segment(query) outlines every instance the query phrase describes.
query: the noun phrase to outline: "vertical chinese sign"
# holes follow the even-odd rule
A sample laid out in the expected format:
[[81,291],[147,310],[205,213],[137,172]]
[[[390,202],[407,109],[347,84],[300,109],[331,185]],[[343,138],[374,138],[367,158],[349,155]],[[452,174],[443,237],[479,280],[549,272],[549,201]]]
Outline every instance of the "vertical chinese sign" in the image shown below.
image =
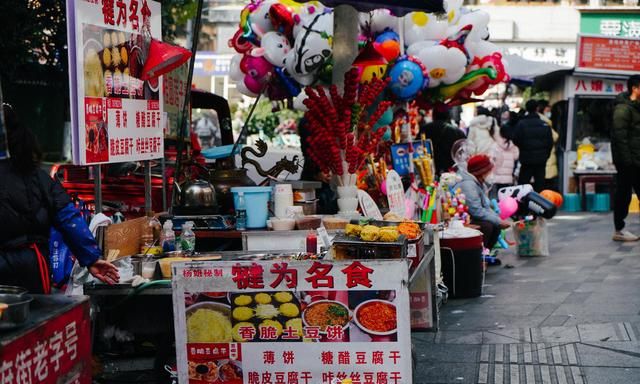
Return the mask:
[[209,382],[247,384],[332,384],[350,378],[354,384],[411,384],[411,349],[409,315],[409,297],[406,283],[408,275],[408,264],[402,260],[350,261],[280,261],[180,263],[174,265],[173,296],[179,383],[202,384]]
[[165,136],[178,137],[178,128],[182,126],[182,110],[186,93],[188,79],[189,63],[186,63],[163,76],[164,113],[166,113]]
[[161,158],[164,152],[163,133],[163,107],[162,78],[157,78],[146,81],[140,80],[146,54],[143,26],[148,25],[151,35],[157,38],[161,37],[161,8],[158,2],[151,0],[68,0],[67,5],[67,19],[69,44],[70,81],[74,163],[82,165],[146,160]]
[[9,155],[7,143],[7,135],[5,123],[3,110],[4,108],[3,104],[1,84],[0,85],[0,159],[6,159]]

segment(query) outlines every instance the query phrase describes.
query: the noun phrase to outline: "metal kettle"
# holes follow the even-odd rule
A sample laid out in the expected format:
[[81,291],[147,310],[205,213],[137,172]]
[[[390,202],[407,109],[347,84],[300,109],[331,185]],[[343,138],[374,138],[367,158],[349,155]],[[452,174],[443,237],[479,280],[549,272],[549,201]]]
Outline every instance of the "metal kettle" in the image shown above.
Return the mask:
[[186,182],[181,186],[176,185],[180,194],[180,206],[187,208],[213,208],[217,207],[216,195],[214,187],[209,182],[199,179],[191,180]]

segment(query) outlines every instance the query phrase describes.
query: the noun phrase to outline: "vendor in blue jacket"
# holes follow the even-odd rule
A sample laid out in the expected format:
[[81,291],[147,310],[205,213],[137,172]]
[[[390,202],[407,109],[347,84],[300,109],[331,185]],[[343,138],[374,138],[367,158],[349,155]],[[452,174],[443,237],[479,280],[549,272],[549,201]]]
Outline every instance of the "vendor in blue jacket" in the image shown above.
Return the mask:
[[493,165],[489,157],[485,154],[478,154],[471,157],[467,162],[467,170],[459,169],[458,174],[462,180],[455,184],[455,189],[459,188],[466,198],[466,203],[471,219],[472,224],[477,225],[483,234],[483,239],[484,247],[490,250],[494,247],[499,237],[501,230],[509,228],[510,222],[501,219],[497,213],[492,209],[490,201],[488,197],[488,189],[485,183],[493,169]]

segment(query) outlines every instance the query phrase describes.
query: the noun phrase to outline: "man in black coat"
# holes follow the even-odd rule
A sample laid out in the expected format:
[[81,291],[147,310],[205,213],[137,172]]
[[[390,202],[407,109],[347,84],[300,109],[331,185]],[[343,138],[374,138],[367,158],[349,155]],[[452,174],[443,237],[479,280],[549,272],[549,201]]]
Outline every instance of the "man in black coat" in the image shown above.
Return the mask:
[[[538,101],[534,100],[529,100],[526,104],[526,109],[527,113],[518,123],[515,130],[513,141],[518,147],[520,152],[519,159],[521,166],[518,182],[520,184],[532,184],[535,191],[539,192],[544,188],[546,163],[551,153],[553,146],[553,141],[551,127],[542,120],[540,118],[537,112]],[[533,177],[533,183],[530,182]]]

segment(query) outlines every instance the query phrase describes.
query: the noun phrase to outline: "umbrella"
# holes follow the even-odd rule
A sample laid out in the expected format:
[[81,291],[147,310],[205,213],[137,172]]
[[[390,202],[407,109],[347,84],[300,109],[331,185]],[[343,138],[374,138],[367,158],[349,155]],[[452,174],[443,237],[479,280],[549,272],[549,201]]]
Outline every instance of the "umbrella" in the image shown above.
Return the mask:
[[[388,0],[371,0],[367,1],[353,0],[320,0],[325,6],[334,7],[341,5],[351,5],[359,11],[362,12],[366,12],[378,9],[389,9],[397,16],[403,16],[408,13],[414,11],[435,12],[437,13],[444,12],[443,1],[441,0],[397,0],[392,2]],[[299,0],[303,2],[307,2],[311,0]]]

